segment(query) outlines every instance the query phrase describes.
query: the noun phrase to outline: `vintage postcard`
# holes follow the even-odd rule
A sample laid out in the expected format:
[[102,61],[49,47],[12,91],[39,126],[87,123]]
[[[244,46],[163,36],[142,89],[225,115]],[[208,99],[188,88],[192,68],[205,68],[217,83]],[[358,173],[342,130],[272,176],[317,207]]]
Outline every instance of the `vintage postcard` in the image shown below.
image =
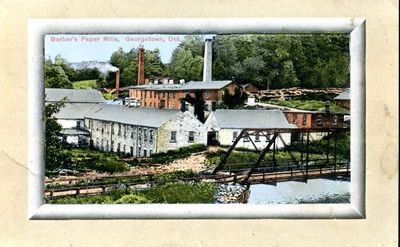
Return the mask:
[[[201,32],[157,32],[157,27],[151,32],[89,33],[44,31],[37,39],[42,42],[42,60],[34,65],[42,72],[36,83],[42,91],[40,102],[44,117],[44,132],[40,141],[43,148],[41,189],[39,197],[44,206],[56,208],[97,205],[100,211],[110,205],[119,205],[135,212],[135,217],[171,217],[161,211],[152,211],[155,207],[174,206],[178,212],[174,217],[185,217],[184,212],[192,208],[194,213],[191,217],[218,217],[218,211],[225,217],[268,217],[268,209],[277,212],[283,209],[283,215],[275,214],[271,217],[296,217],[293,211],[306,209],[309,204],[319,205],[322,212],[309,210],[303,217],[324,217],[324,209],[337,208],[339,213],[333,217],[362,217],[363,193],[363,144],[353,142],[363,131],[363,96],[359,89],[363,87],[363,34],[352,34],[354,21],[341,29],[280,32],[223,29],[223,31],[206,28]],[[219,207],[215,215],[195,212],[201,206]],[[249,207],[258,207],[260,214],[234,213]],[[354,202],[358,206],[356,214],[345,213],[346,209],[354,207]],[[139,210],[147,207],[148,211],[141,216]]]

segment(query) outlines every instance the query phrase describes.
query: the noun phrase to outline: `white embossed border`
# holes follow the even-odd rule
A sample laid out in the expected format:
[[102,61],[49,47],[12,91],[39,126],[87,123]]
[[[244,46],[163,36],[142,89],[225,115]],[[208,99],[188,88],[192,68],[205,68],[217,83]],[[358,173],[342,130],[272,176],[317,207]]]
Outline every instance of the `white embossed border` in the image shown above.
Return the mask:
[[[48,219],[175,219],[238,218],[288,218],[292,219],[339,218],[365,218],[365,39],[365,19],[358,18],[224,18],[213,19],[32,19],[28,21],[28,158],[29,171],[28,178],[28,218],[33,220]],[[44,204],[43,196],[44,188],[44,150],[43,146],[44,140],[43,110],[44,102],[43,61],[44,35],[50,33],[77,34],[117,34],[128,33],[132,34],[151,33],[174,34],[178,33],[189,34],[213,33],[217,34],[240,33],[309,33],[311,32],[341,32],[350,33],[351,99],[351,160],[352,164],[351,181],[351,202],[347,204],[296,204],[260,205],[232,204],[228,205],[214,204],[188,204],[96,205],[60,205]]]

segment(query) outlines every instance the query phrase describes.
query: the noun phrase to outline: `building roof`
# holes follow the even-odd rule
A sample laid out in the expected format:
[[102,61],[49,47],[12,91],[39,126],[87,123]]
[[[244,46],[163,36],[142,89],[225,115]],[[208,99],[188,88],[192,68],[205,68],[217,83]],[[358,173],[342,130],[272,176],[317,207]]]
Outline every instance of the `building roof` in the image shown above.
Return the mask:
[[135,125],[142,126],[155,127],[157,128],[181,111],[174,109],[164,109],[141,107],[132,107],[117,105],[99,104],[94,107],[86,114],[86,118],[102,120],[107,121],[117,122],[125,124]]
[[86,130],[78,129],[65,128],[61,130],[60,133],[64,135],[90,135],[90,132]]
[[100,91],[93,89],[70,89],[50,88],[46,88],[45,91],[46,97],[45,101],[48,102],[54,102],[63,100],[66,96],[66,102],[75,103],[105,103],[105,100]]
[[333,99],[336,100],[350,100],[350,89],[345,90],[343,93],[342,93],[338,95],[338,96]]
[[218,90],[223,88],[227,86],[233,82],[231,80],[227,80],[225,81],[190,81],[186,83],[182,84],[151,84],[129,87],[127,88],[136,89],[146,90],[163,91],[183,91],[204,90]]
[[213,113],[218,123],[221,128],[233,128],[237,129],[250,128],[258,129],[263,128],[298,128],[294,124],[289,124],[282,111],[278,110],[234,110],[218,109]]
[[84,119],[85,116],[92,108],[98,104],[78,103],[65,103],[58,113],[54,115],[57,119]]

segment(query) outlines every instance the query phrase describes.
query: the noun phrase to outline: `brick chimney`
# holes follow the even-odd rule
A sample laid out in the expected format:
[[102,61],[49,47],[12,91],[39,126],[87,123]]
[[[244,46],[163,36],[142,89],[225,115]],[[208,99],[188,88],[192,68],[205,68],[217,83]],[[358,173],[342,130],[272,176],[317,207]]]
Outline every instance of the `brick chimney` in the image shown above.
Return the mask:
[[142,47],[141,46],[138,50],[138,74],[137,85],[143,85],[145,84],[144,71],[144,48]]
[[116,72],[115,82],[116,96],[117,97],[118,97],[119,91],[120,75],[120,71],[119,68]]
[[211,81],[212,79],[212,39],[208,38],[206,39],[205,40],[204,61],[203,64],[203,82],[206,81]]

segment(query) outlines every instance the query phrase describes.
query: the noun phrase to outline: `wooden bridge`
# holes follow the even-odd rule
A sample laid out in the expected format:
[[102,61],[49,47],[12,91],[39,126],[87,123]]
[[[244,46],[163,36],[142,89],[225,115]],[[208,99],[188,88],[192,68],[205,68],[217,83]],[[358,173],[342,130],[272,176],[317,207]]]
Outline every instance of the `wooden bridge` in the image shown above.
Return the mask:
[[[334,149],[330,151],[329,138],[327,143],[326,159],[310,160],[308,149],[310,141],[309,136],[311,132],[322,132],[333,133],[345,131],[349,131],[349,128],[324,129],[320,128],[310,129],[293,128],[295,129],[243,129],[225,154],[221,159],[217,166],[192,177],[187,177],[177,178],[162,182],[187,181],[208,181],[220,183],[239,183],[248,185],[256,183],[275,184],[279,182],[292,181],[298,181],[307,182],[308,179],[317,178],[326,178],[337,179],[335,178],[350,179],[350,161],[338,161],[336,148],[337,144],[336,136],[333,134],[334,144]],[[80,196],[107,193],[114,188],[136,189],[145,188],[152,184],[161,182],[153,179],[153,174],[143,174],[145,175],[109,176],[90,178],[76,179],[78,178],[66,179],[57,187],[46,186],[45,195],[46,198],[50,198],[68,196]],[[292,163],[278,165],[275,157],[276,147],[276,140],[280,137],[283,145],[288,146],[280,136],[280,133],[306,133],[306,138],[305,145],[301,134],[301,147],[302,147],[300,160],[296,160],[292,153]],[[221,169],[225,166],[229,156],[235,148],[240,139],[245,138],[252,143],[259,156],[253,163],[249,164],[247,169],[235,170],[229,169],[229,173]],[[268,141],[266,146],[260,151],[251,138],[257,134],[267,136]],[[109,182],[99,183],[97,182],[92,184],[91,182],[104,180],[108,178],[129,179],[133,181],[115,183]],[[265,156],[267,152],[273,152],[272,159],[272,163],[265,160]],[[80,181],[86,183],[85,185],[73,185]],[[330,153],[334,153],[332,159]],[[55,182],[49,180],[47,183]]]
[[[233,173],[218,174],[214,175],[210,174],[197,175],[192,177],[178,178],[162,182],[173,182],[182,181],[187,182],[192,181],[196,182],[201,181],[207,181],[219,183],[230,183],[259,184],[259,183],[276,185],[277,182],[294,181],[307,182],[308,179],[319,178],[326,178],[335,179],[339,177],[343,179],[349,179],[350,175],[350,163],[336,163],[328,165],[314,165],[306,169],[306,166],[296,166],[298,165],[279,167],[265,167],[257,169],[249,176],[250,169],[237,170]],[[55,188],[47,188],[45,191],[45,198],[52,198],[70,196],[81,196],[101,194],[107,193],[113,189],[144,189],[155,183],[160,183],[160,181],[156,181],[152,179],[154,174],[147,175],[125,176],[118,176],[118,178],[141,178],[140,181],[136,181],[119,183],[105,183],[81,185],[66,185]],[[99,176],[98,180],[105,179]],[[143,177],[149,177],[144,180]],[[76,179],[70,179],[72,182]],[[65,179],[67,182],[69,179]]]

